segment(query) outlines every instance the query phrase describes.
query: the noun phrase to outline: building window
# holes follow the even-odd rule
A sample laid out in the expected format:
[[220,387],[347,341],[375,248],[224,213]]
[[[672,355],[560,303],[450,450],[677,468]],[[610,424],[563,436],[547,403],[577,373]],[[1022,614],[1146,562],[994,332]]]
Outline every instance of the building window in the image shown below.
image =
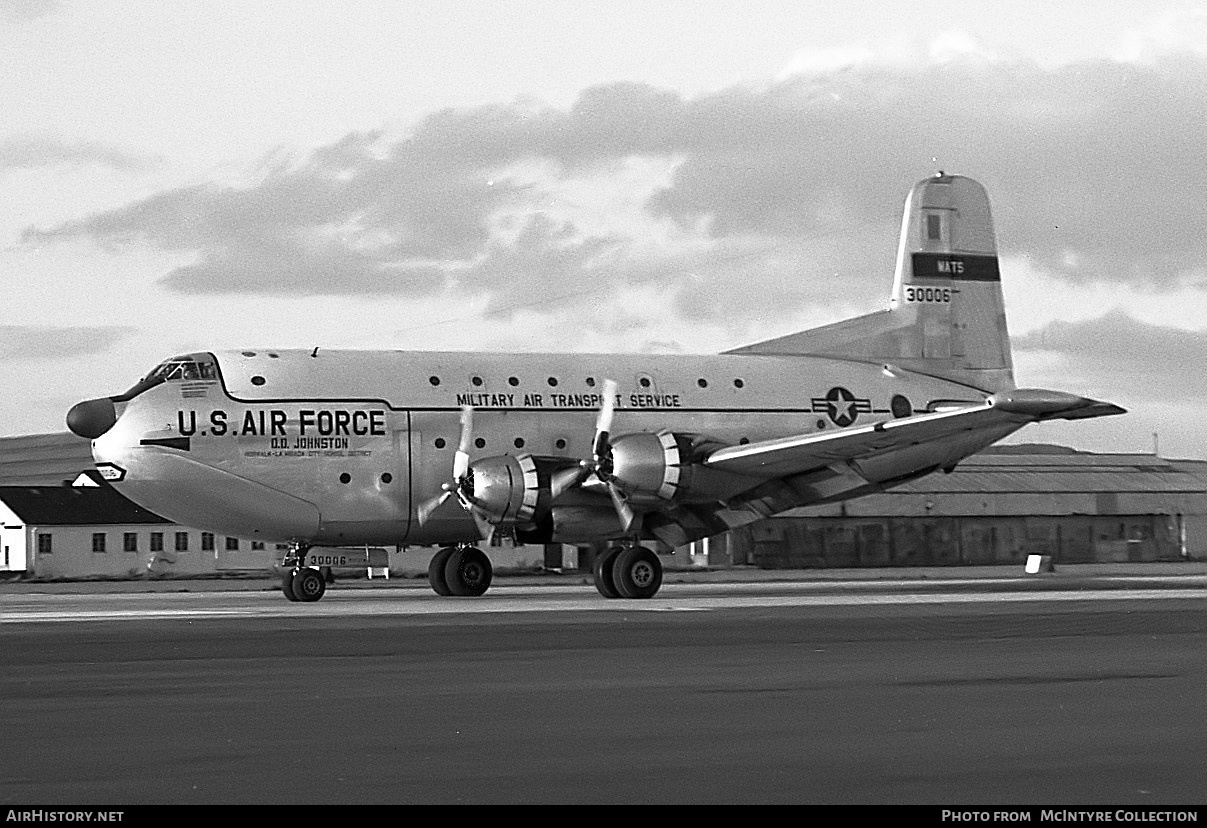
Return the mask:
[[214,551],[214,537],[213,533],[206,532],[202,532],[201,538],[202,550],[205,551]]
[[164,536],[162,532],[152,532],[150,535],[150,550],[153,552],[160,552],[164,550],[163,541]]
[[225,549],[228,551],[237,551],[240,547],[240,542],[238,538],[230,537],[225,538]]
[[187,551],[189,546],[188,541],[188,532],[177,532],[175,535],[175,551]]
[[106,550],[106,534],[102,532],[103,533],[92,533],[92,552],[97,553],[104,553]]
[[40,555],[47,555],[52,554],[53,550],[52,538],[52,534],[37,534],[37,553]]
[[266,547],[263,542],[258,542],[252,541],[252,550],[262,550]]
[[126,532],[123,536],[123,548],[125,552],[137,552],[137,534],[133,532]]

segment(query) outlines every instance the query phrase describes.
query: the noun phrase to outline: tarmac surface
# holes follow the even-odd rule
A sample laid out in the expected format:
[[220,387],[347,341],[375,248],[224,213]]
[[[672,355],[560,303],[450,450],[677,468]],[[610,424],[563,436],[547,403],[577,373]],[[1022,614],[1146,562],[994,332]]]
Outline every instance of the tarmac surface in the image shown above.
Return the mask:
[[[1121,584],[1138,579],[1207,578],[1207,561],[1184,561],[1164,562],[1061,564],[1052,571],[1028,574],[1022,565],[816,569],[763,569],[745,566],[706,568],[665,568],[663,584],[785,583],[914,585],[929,583],[937,585],[992,580],[1054,585],[1086,578]],[[240,571],[211,576],[181,577],[156,576],[133,579],[42,580],[22,579],[0,581],[0,593],[92,594],[110,592],[239,591],[279,589],[279,575],[270,572]],[[591,573],[578,571],[511,572],[496,569],[493,584],[513,586],[559,586],[593,583]],[[336,572],[338,589],[430,589],[425,575],[411,573],[369,579],[359,572],[352,574]]]
[[604,600],[584,573],[499,574],[487,595],[467,599],[436,596],[423,578],[340,579],[317,604],[286,602],[273,577],[0,584],[0,726],[6,754],[0,802],[12,807],[196,804],[678,804],[811,803],[1155,807],[1201,805],[1207,795],[1207,724],[1202,695],[1207,676],[1207,563],[1069,565],[1030,576],[1020,566],[818,571],[668,571],[659,595],[643,601]]

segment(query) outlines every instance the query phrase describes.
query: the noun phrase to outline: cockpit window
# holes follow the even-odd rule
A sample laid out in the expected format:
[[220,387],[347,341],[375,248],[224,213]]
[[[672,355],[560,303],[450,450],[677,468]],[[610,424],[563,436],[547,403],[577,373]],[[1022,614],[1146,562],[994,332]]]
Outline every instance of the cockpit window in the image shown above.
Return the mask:
[[212,380],[217,379],[216,367],[211,360],[201,361],[191,358],[176,358],[163,363],[154,370],[148,378],[162,381],[185,380]]
[[174,381],[210,381],[219,379],[217,365],[212,356],[208,354],[192,354],[172,358],[163,362],[132,387],[121,395],[112,399],[116,401],[127,401],[153,387],[165,382]]

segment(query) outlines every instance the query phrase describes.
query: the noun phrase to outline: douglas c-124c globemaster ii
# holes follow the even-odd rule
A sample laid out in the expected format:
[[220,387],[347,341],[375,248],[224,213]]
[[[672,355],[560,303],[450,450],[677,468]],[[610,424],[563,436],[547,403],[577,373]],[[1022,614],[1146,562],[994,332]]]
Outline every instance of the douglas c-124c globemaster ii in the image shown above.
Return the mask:
[[946,469],[1031,422],[1121,414],[1121,407],[1067,393],[1015,387],[992,219],[985,189],[967,177],[939,174],[914,185],[906,201],[891,301],[885,310],[709,356],[296,350],[214,351],[171,357],[124,394],[78,403],[66,416],[71,431],[90,440],[98,469],[129,499],[174,522],[230,536],[289,543],[282,591],[292,600],[317,601],[326,589],[312,546],[440,545],[428,571],[432,588],[442,595],[481,595],[492,581],[491,561],[476,545],[500,532],[522,543],[595,546],[594,583],[609,598],[649,598],[662,584],[661,562],[643,540],[668,550],[795,507],[852,498]]

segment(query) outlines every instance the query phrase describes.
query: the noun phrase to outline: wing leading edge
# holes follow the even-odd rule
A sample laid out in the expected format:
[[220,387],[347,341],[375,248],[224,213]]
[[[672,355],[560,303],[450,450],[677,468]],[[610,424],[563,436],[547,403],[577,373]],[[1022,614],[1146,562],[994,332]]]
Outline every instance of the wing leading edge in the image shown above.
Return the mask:
[[971,403],[966,407],[918,415],[844,430],[787,437],[719,449],[704,460],[703,465],[725,471],[762,478],[778,478],[868,458],[948,439],[960,433],[1022,426],[1028,423],[1056,419],[1077,419],[1124,414],[1125,410],[1115,405],[1062,392],[1033,389],[1012,389],[989,396],[983,403]]

